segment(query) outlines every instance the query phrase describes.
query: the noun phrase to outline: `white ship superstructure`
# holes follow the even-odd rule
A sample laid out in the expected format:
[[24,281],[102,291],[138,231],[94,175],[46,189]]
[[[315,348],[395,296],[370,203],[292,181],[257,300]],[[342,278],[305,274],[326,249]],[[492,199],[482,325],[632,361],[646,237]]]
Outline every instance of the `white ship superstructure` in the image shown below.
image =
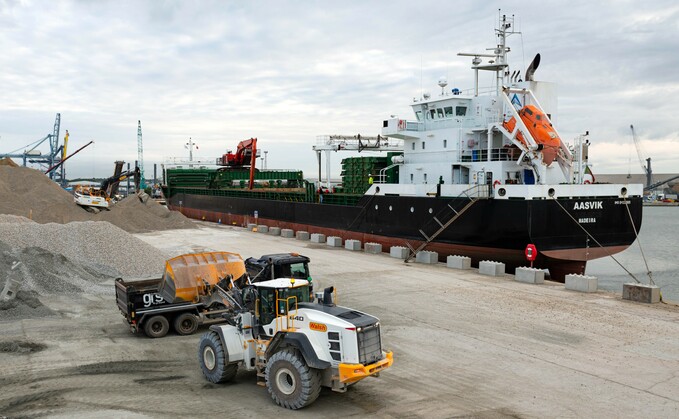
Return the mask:
[[[427,93],[413,100],[412,107],[416,120],[412,121],[394,117],[384,121],[382,135],[404,140],[404,155],[400,161],[399,184],[382,184],[374,186],[367,194],[383,194],[456,196],[474,185],[491,184],[496,198],[547,196],[542,192],[552,190],[551,197],[560,195],[558,185],[568,184],[568,196],[590,196],[593,178],[588,169],[587,155],[589,143],[586,135],[576,138],[572,147],[567,146],[560,137],[555,126],[557,118],[557,89],[554,83],[533,80],[533,75],[540,61],[539,53],[522,77],[520,70],[512,70],[507,61],[507,55],[510,50],[506,45],[507,36],[517,33],[512,28],[514,18],[502,15],[499,20],[496,32],[498,41],[491,54],[461,53],[457,55],[472,57],[472,68],[475,73],[475,86],[467,92],[454,88],[447,90],[448,84],[444,78],[439,80],[440,94],[433,96]],[[519,114],[520,110],[530,105],[542,113],[536,116],[552,129],[547,134],[558,144],[553,162],[545,158],[545,146]],[[479,71],[495,72],[495,86],[491,89],[479,90]],[[622,187],[618,185],[597,185],[597,194],[621,196]],[[642,195],[642,185],[624,185],[625,194]],[[505,123],[512,118],[517,124],[510,130]],[[530,189],[525,185],[536,185]]]

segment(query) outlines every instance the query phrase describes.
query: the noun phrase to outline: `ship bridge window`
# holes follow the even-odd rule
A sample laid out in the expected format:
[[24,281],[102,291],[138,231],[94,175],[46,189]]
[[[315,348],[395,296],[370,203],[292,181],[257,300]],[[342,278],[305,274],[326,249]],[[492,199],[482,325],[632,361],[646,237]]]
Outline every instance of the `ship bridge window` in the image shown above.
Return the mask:
[[453,110],[452,106],[448,106],[450,107],[444,107],[445,117],[452,117],[453,115]]
[[412,144],[412,150],[415,150],[415,142],[412,142],[411,146]]
[[431,110],[430,111],[431,119],[435,119],[436,117],[436,111],[437,110],[433,109]]
[[530,115],[533,115],[533,113],[531,109],[527,107],[523,109],[526,110],[524,111]]
[[467,111],[467,107],[463,106],[457,106],[456,109],[456,116],[465,116]]
[[416,111],[416,118],[419,123],[422,119],[422,111]]
[[437,110],[438,118],[442,119],[443,117],[444,119],[444,114],[443,109],[439,108]]

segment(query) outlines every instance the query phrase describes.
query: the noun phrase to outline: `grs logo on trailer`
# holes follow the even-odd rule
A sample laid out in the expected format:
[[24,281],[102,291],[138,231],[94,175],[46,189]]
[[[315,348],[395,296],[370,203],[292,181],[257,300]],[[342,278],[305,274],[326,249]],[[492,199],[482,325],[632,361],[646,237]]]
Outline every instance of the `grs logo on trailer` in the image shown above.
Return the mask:
[[143,299],[144,307],[149,307],[155,305],[160,305],[165,303],[165,300],[159,294],[155,293],[148,293],[143,295]]
[[603,209],[603,201],[588,201],[586,202],[576,202],[574,205],[573,210],[586,210]]

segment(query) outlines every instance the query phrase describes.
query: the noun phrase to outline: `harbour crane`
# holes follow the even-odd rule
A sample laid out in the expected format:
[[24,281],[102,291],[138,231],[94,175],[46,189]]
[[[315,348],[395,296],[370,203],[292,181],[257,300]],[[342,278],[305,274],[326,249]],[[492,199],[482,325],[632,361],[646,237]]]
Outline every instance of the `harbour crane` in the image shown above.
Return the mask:
[[[0,154],[0,158],[5,157],[22,159],[22,165],[26,167],[27,163],[35,163],[50,168],[65,158],[67,138],[66,136],[64,145],[59,145],[59,137],[61,118],[60,113],[57,113],[53,128],[53,132],[38,140],[18,149],[5,154]],[[49,178],[60,184],[65,184],[63,165],[62,170],[58,171],[51,170],[48,174]],[[44,154],[37,148],[47,141],[50,146],[49,154]]]
[[140,184],[138,186],[139,190],[144,190],[146,187],[144,173],[143,150],[142,133],[141,122],[142,121],[138,120],[138,133],[137,131],[138,139],[137,137],[138,143],[138,164],[140,173],[139,180]]
[[[650,188],[652,181],[652,177],[651,158],[649,157],[644,159],[645,154],[642,150],[641,144],[635,133],[634,126],[630,125],[633,140],[636,147],[639,160],[642,169],[646,175],[646,189]],[[645,160],[648,164],[643,164]]]

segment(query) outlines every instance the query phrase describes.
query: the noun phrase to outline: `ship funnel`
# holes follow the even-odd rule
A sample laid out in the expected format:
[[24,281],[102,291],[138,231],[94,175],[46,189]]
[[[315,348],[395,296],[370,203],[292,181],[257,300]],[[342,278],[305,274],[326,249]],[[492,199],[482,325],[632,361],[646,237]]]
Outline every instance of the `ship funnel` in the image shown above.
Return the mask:
[[533,76],[538,67],[540,63],[540,54],[538,53],[530,64],[526,70],[525,77],[526,81],[534,81]]

